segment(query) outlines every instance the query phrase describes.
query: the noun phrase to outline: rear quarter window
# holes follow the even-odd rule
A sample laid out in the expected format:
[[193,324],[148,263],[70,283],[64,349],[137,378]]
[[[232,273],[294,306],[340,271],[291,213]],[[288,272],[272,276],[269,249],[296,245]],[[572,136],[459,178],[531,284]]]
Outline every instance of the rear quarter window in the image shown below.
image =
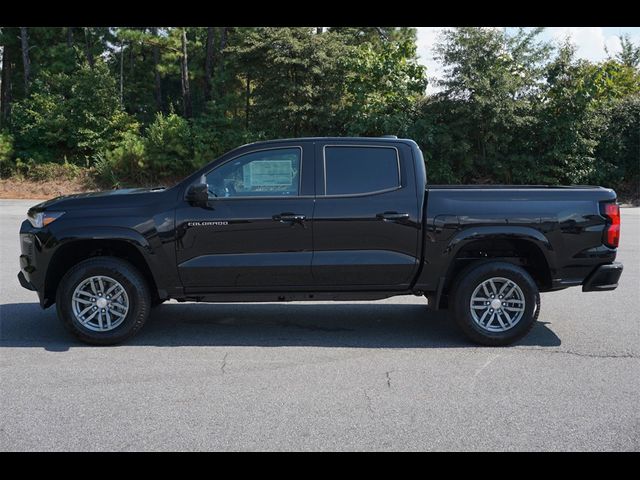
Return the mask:
[[324,150],[325,190],[326,195],[347,195],[373,193],[400,188],[400,177],[398,151],[392,147],[338,146],[326,146]]

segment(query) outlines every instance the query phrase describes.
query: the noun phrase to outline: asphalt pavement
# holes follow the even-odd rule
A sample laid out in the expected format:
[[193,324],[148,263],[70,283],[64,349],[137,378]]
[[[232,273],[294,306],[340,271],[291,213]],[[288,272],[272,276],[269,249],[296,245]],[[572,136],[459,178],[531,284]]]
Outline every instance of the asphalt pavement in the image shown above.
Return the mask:
[[0,200],[0,450],[127,450],[535,450],[640,451],[640,208],[622,208],[622,235],[618,258],[625,266],[619,288],[612,292],[583,293],[579,287],[542,295],[541,314],[531,333],[515,346],[498,348],[479,347],[467,342],[444,312],[428,312],[425,299],[409,296],[371,302],[299,302],[283,304],[202,304],[169,302],[157,308],[143,329],[126,344],[113,347],[90,347],[78,342],[63,329],[53,309],[40,310],[35,292],[24,290],[17,281],[19,248],[18,230],[28,207],[40,201]]

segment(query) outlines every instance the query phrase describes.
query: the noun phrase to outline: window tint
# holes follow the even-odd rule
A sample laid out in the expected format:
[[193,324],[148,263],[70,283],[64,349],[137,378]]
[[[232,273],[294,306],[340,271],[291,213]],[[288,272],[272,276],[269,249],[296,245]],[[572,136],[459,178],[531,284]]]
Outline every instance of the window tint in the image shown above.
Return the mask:
[[394,148],[366,147],[348,147],[325,147],[325,154],[326,195],[355,194],[373,192],[400,187],[400,179],[397,152]]
[[301,151],[299,148],[283,148],[254,152],[236,158],[211,171],[206,177],[210,196],[219,197],[274,196],[299,196]]

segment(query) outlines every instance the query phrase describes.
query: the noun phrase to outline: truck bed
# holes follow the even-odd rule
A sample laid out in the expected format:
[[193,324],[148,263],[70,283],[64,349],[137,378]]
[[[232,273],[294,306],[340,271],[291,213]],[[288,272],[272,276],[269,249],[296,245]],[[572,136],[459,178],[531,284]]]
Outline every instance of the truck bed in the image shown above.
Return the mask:
[[492,184],[465,185],[453,184],[426,184],[426,190],[444,190],[448,189],[461,190],[465,190],[469,189],[474,190],[478,189],[487,190],[499,189],[500,190],[533,190],[537,189],[554,190],[556,189],[561,190],[608,190],[601,186],[581,185],[564,186],[558,185],[514,185]]

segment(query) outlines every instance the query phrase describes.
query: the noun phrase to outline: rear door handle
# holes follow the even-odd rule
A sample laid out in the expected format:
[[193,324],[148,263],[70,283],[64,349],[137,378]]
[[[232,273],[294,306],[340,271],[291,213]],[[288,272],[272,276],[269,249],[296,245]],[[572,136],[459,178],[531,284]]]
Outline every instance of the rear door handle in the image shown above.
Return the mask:
[[376,215],[376,218],[384,220],[398,220],[407,219],[411,216],[407,213],[387,212],[383,212],[385,213],[380,213]]
[[290,222],[303,223],[306,219],[305,215],[296,214],[287,212],[275,215],[272,217],[274,221],[278,221],[283,223],[286,222]]

